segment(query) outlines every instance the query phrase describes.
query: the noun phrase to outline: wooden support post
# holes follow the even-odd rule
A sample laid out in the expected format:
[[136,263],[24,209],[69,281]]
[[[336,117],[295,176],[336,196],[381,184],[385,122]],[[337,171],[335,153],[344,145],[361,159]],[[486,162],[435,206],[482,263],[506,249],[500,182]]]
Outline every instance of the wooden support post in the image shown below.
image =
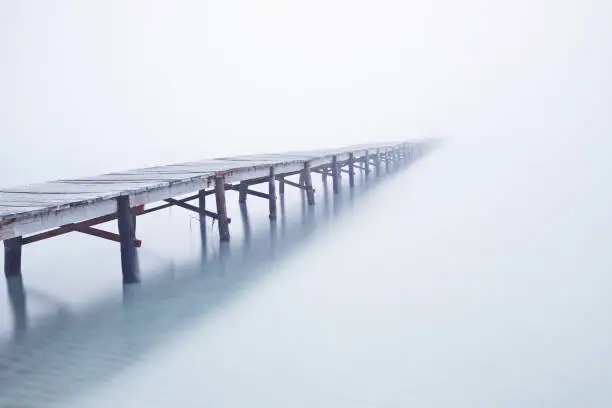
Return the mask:
[[303,172],[301,173],[300,174],[298,183],[301,185],[305,185],[305,177]]
[[248,184],[244,182],[240,182],[239,187],[239,203],[245,203],[247,198],[247,196]]
[[348,169],[349,173],[349,184],[351,188],[354,187],[354,155],[353,153],[349,153]]
[[389,150],[387,147],[385,150],[385,163],[386,173],[389,173],[390,171],[390,157]]
[[377,151],[375,157],[376,175],[378,178],[381,174],[381,158],[380,149],[377,149]]
[[206,229],[206,216],[204,212],[206,208],[206,191],[201,189],[198,193],[198,208],[200,209],[199,218],[200,228],[203,233]]
[[365,152],[365,162],[364,160],[365,173],[366,177],[368,176],[370,172],[369,152],[367,149]]
[[277,216],[276,188],[276,184],[275,170],[274,166],[270,166],[269,187],[269,217],[271,220],[275,220]]
[[10,239],[4,241],[5,254],[4,257],[4,268],[5,276],[8,277],[21,276],[21,271],[22,245],[22,237],[18,237]]
[[284,176],[281,176],[279,179],[279,193],[280,195],[284,195],[285,191],[285,183]]
[[302,173],[304,178],[304,184],[307,189],[306,192],[308,205],[314,205],[315,203],[314,195],[314,191],[312,183],[312,179],[310,169],[310,163],[306,162],[304,165],[304,168]]
[[226,205],[225,191],[224,176],[217,175],[215,181],[215,192],[217,208],[218,220],[218,225],[220,240],[222,242],[228,242],[230,239],[229,225],[228,221]]
[[339,193],[340,186],[339,171],[337,160],[337,156],[334,155],[332,158],[332,175],[333,191],[335,194]]
[[135,235],[135,233],[129,196],[121,196],[117,198],[117,214],[121,253],[121,258],[123,281],[126,284],[139,282],[139,275]]

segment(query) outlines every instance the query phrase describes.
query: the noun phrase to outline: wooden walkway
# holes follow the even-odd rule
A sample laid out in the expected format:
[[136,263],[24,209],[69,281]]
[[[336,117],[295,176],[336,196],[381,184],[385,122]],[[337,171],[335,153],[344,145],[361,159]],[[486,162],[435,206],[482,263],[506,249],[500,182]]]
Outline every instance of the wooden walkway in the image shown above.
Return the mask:
[[[231,220],[227,216],[225,190],[236,190],[239,194],[239,201],[245,203],[248,194],[269,200],[269,216],[272,221],[276,218],[277,181],[280,194],[284,194],[285,186],[303,189],[309,205],[315,205],[315,196],[311,176],[313,172],[332,179],[334,193],[339,192],[342,172],[348,173],[349,186],[353,187],[355,171],[363,171],[367,176],[373,171],[378,177],[392,165],[411,162],[439,143],[438,139],[395,143],[360,145],[331,149],[228,157],[164,166],[153,167],[84,178],[61,180],[10,188],[0,188],[0,240],[4,240],[5,254],[5,275],[10,276],[21,275],[21,258],[23,245],[75,231],[119,242],[121,246],[121,258],[124,283],[139,281],[136,248],[142,244],[135,236],[137,216],[174,206],[179,206],[198,213],[202,219],[211,217],[217,220],[221,242],[230,240],[229,224]],[[119,235],[93,226],[118,219]],[[205,209],[208,195],[215,195],[216,212]],[[268,183],[268,193],[253,190],[248,187],[260,183]],[[290,180],[293,175],[299,176],[299,180]],[[188,203],[194,200],[198,201],[196,206]],[[156,203],[152,208],[144,207]]]

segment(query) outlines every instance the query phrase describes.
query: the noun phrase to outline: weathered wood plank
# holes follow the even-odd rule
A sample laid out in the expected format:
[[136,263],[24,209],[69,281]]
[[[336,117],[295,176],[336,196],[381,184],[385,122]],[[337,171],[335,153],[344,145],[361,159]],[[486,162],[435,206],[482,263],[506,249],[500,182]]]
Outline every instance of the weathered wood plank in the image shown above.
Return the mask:
[[[182,195],[212,188],[215,183],[215,175],[223,175],[226,184],[250,180],[267,180],[272,166],[277,178],[291,174],[303,174],[304,164],[308,163],[310,168],[329,167],[334,156],[338,165],[346,165],[352,154],[354,160],[365,157],[366,173],[369,167],[368,158],[377,157],[377,152],[397,151],[401,148],[406,149],[404,155],[409,161],[418,158],[433,142],[415,140],[411,142],[366,144],[329,149],[322,149],[274,154],[257,154],[196,161],[166,166],[158,166],[89,177],[62,180],[25,186],[2,189],[0,193],[0,240],[26,235],[116,212],[116,199],[121,196],[128,196],[132,205],[147,204]],[[377,167],[377,174],[380,167],[380,160]]]

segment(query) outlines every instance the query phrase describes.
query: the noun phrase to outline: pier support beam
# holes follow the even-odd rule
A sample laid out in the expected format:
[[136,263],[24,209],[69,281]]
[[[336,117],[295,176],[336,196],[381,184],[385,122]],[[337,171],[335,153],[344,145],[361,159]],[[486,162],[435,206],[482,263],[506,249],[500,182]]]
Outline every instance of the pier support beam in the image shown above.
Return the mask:
[[5,254],[4,257],[4,268],[5,276],[8,277],[21,276],[21,268],[22,248],[23,244],[22,241],[22,237],[18,237],[10,239],[4,241]]
[[314,205],[315,203],[314,195],[314,191],[312,183],[312,179],[310,169],[310,163],[306,162],[304,165],[304,170],[303,168],[302,174],[304,178],[304,184],[306,188],[306,192],[308,205]]
[[385,149],[385,165],[386,173],[388,174],[390,171],[390,161],[391,157],[390,156],[389,149]]
[[276,187],[276,180],[275,169],[272,165],[270,168],[269,177],[269,217],[271,220],[275,220],[277,216]]
[[337,160],[337,156],[334,155],[332,159],[332,173],[333,191],[335,194],[339,193],[340,185],[339,170]]
[[349,175],[349,184],[351,188],[354,187],[354,155],[353,153],[349,153],[348,167]]
[[129,196],[121,196],[117,198],[117,214],[121,254],[121,258],[123,281],[124,284],[136,283],[140,281],[137,254],[135,234],[135,226],[133,220],[133,215],[130,203]]
[[382,176],[381,175],[381,158],[380,149],[377,149],[377,151],[375,157],[376,175],[378,177]]
[[240,182],[239,187],[239,203],[245,203],[247,198],[248,184],[244,182]]
[[218,225],[220,240],[222,242],[229,242],[230,238],[229,225],[228,221],[226,205],[225,191],[224,176],[216,176],[215,181],[215,194],[217,207],[218,221]]
[[206,208],[206,191],[201,189],[198,193],[198,208],[200,209],[199,218],[200,227],[203,232],[206,230],[206,217],[204,211]]
[[282,177],[279,177],[279,193],[280,195],[284,195],[285,191],[285,183],[284,176],[280,176]]
[[369,159],[370,161],[368,149],[365,152],[365,158],[364,165],[366,178],[369,174],[370,172],[370,164]]

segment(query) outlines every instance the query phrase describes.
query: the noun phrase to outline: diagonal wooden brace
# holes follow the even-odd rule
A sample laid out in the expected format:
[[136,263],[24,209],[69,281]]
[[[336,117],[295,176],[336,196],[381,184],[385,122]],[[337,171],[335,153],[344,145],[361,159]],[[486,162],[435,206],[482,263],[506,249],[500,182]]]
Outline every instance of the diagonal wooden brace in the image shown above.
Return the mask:
[[[116,242],[120,242],[120,235],[118,234],[99,229],[91,227],[85,226],[75,226],[74,231],[80,232],[85,234],[90,235],[109,240]],[[142,241],[138,239],[134,239],[134,243],[137,248],[140,248],[142,244]]]
[[[212,218],[218,220],[218,214],[195,206],[175,199],[170,198],[163,200],[169,203],[180,207],[185,209],[190,210],[199,214],[207,216]],[[228,223],[231,223],[231,219],[228,217]]]

